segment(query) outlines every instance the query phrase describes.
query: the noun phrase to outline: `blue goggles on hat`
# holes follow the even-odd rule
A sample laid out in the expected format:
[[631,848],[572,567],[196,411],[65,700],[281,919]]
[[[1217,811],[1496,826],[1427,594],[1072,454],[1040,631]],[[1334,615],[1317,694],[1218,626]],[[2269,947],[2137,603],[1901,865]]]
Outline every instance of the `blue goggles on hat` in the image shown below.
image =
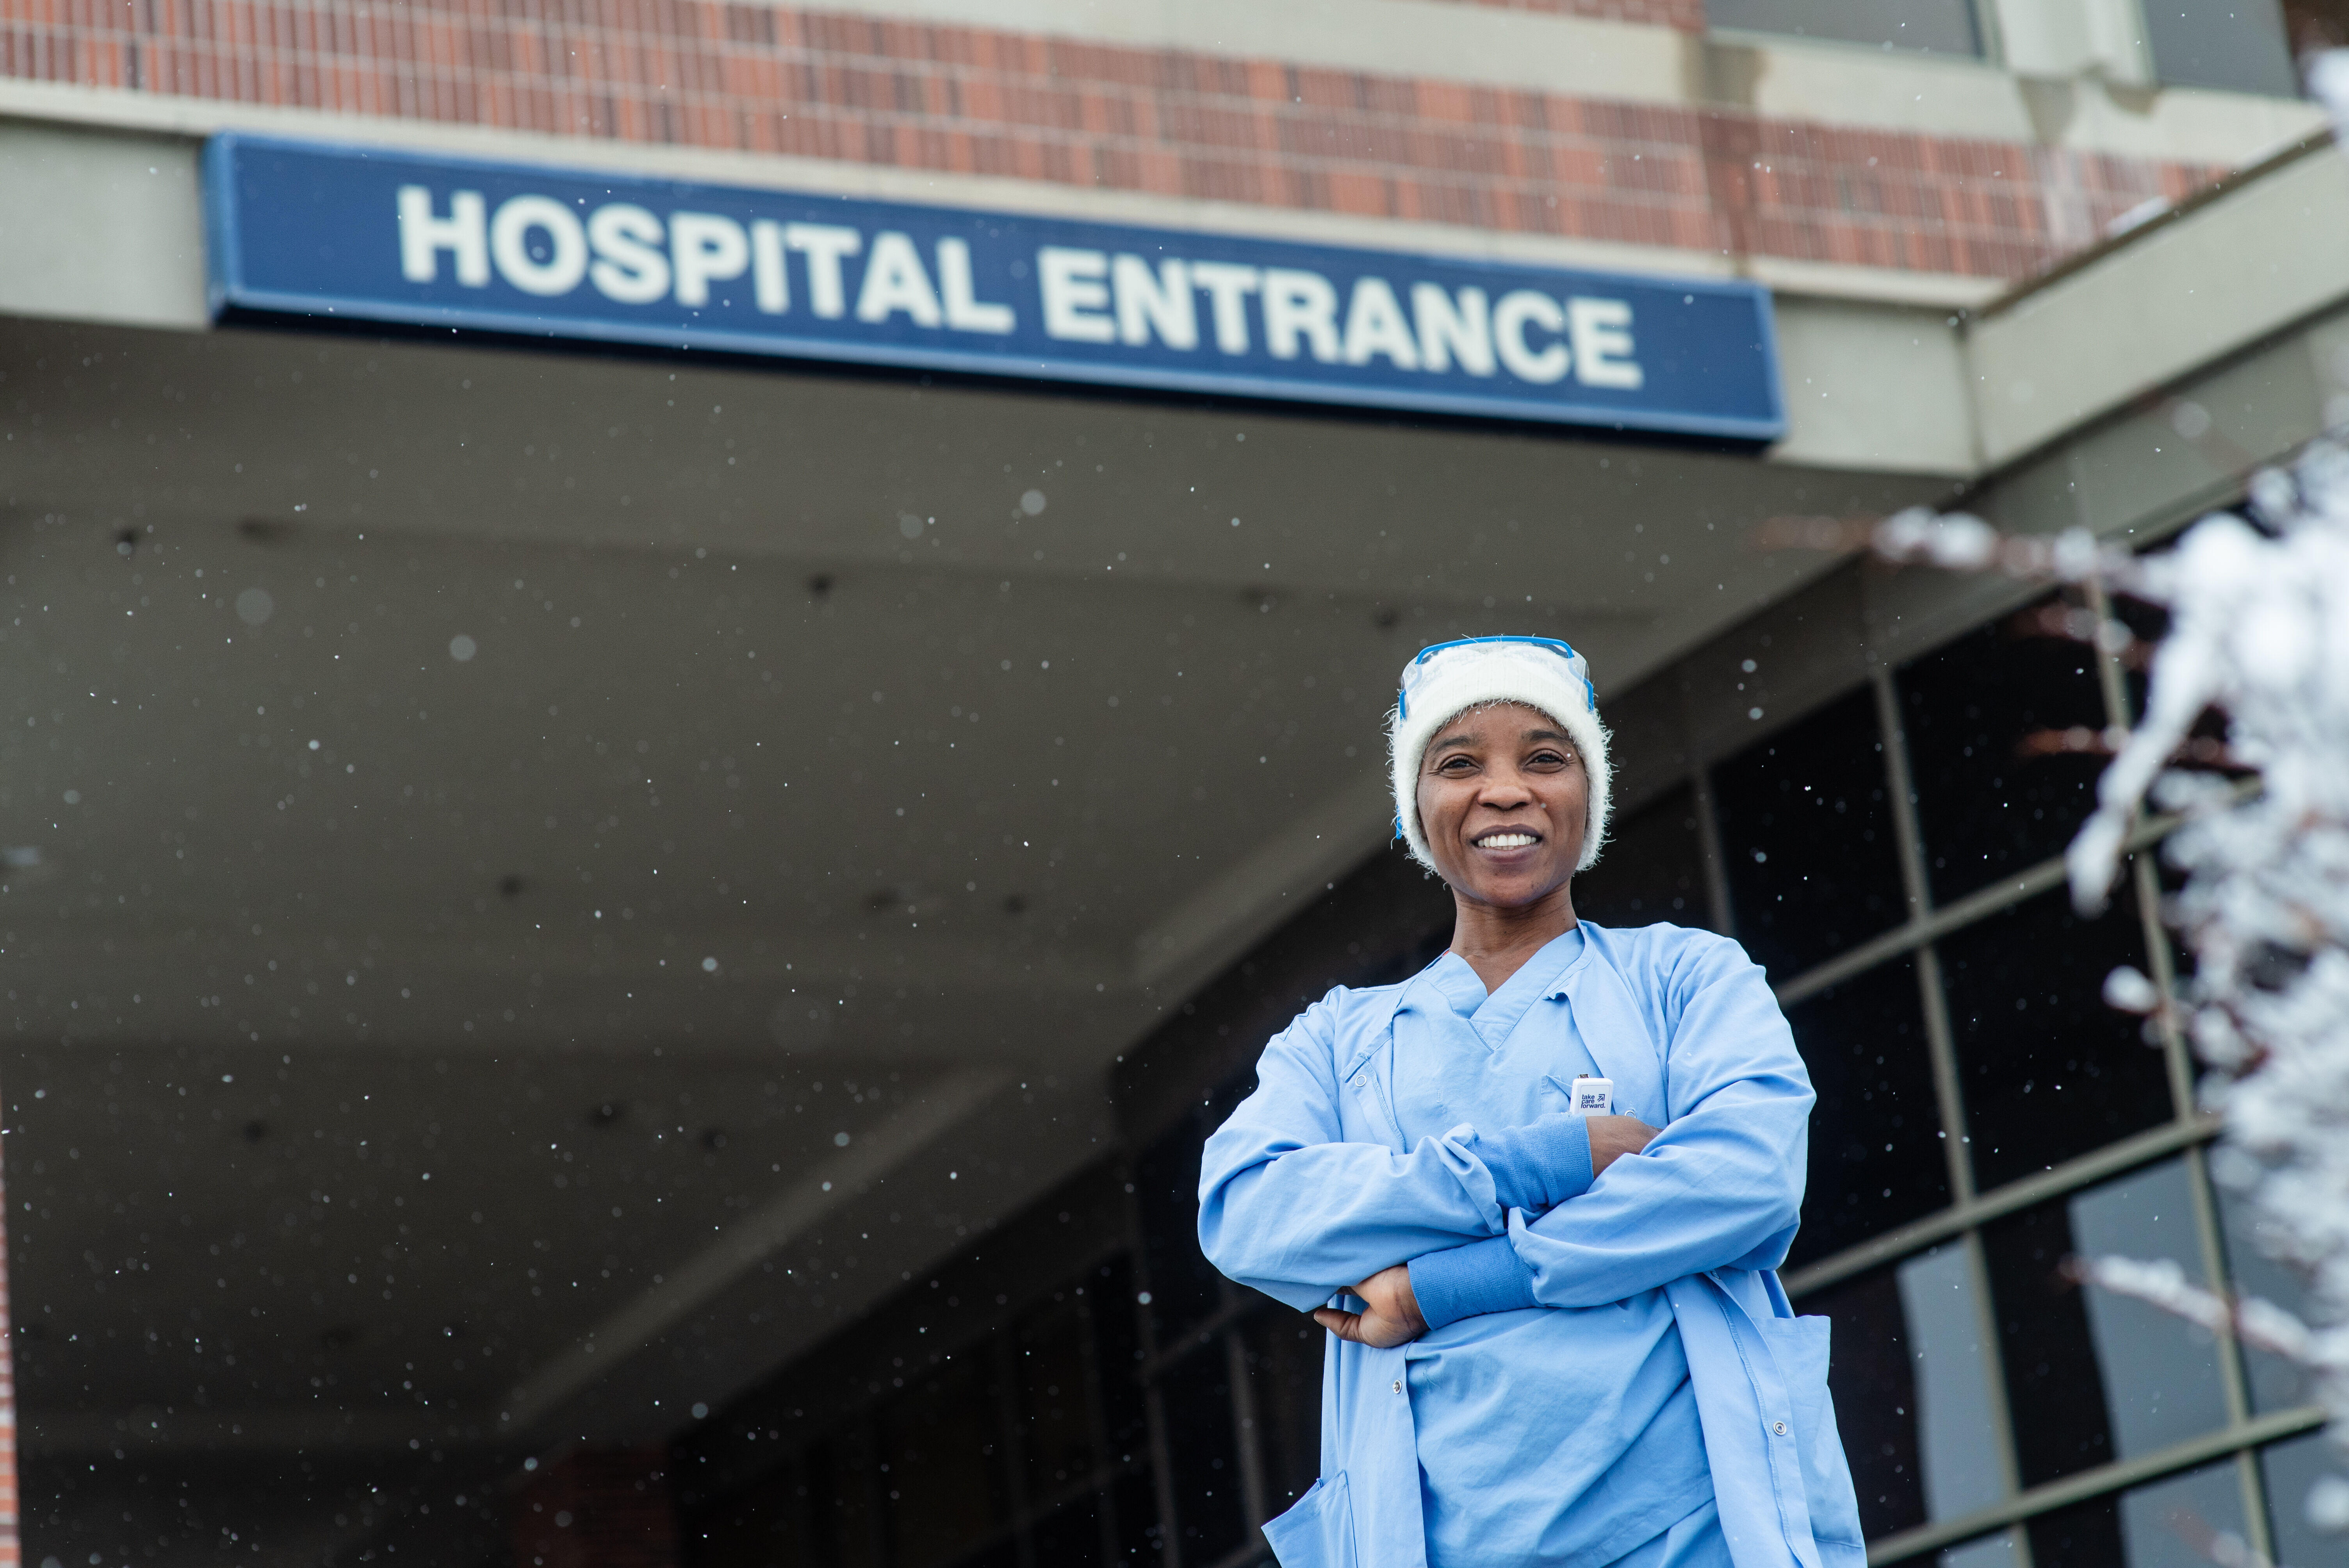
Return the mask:
[[1588,663],[1569,643],[1557,639],[1521,635],[1494,635],[1451,640],[1423,648],[1406,667],[1398,698],[1398,717],[1410,718],[1410,699],[1413,689],[1423,684],[1423,677],[1432,660],[1452,650],[1496,645],[1518,645],[1552,653],[1566,660],[1575,678],[1581,684],[1588,707],[1596,713],[1595,686],[1588,676]]

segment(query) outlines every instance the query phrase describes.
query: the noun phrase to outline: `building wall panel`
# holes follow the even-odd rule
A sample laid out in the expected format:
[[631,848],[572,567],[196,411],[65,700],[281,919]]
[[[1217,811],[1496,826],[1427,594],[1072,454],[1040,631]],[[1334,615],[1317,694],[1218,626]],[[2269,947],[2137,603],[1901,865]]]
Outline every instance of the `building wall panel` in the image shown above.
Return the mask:
[[[1940,274],[2014,279],[2043,267],[2149,199],[2176,200],[2220,171],[2209,165],[1923,133],[1835,126],[1739,108],[1650,103],[910,20],[694,0],[643,5],[473,6],[164,0],[151,8],[22,7],[0,34],[0,77],[637,143],[771,153],[1568,238]],[[1688,27],[1697,6],[1559,3],[1557,11]]]

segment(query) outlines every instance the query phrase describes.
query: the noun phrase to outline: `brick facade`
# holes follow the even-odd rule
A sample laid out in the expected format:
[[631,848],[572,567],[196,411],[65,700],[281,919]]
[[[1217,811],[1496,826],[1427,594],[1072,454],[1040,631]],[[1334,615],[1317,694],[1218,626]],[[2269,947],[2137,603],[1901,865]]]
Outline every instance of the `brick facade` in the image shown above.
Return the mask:
[[[0,76],[611,139],[788,154],[1558,236],[1993,277],[2018,278],[2092,239],[2114,217],[2153,198],[2177,199],[2218,170],[1998,142],[1839,129],[1723,110],[1648,106],[1286,64],[712,0],[9,0],[0,6]],[[1521,0],[1526,6],[1689,26],[1702,15],[1694,0]]]

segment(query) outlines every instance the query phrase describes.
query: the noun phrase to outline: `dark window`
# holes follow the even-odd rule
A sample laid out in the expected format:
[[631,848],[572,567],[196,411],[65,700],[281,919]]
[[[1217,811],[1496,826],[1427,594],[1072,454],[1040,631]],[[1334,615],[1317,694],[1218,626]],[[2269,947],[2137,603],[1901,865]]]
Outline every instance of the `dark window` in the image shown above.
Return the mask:
[[1211,1563],[1241,1542],[1246,1527],[1226,1357],[1221,1342],[1216,1340],[1187,1356],[1158,1381],[1165,1418],[1181,1555],[1187,1563]]
[[1148,1472],[1125,1475],[1111,1488],[1110,1496],[1113,1510],[1113,1538],[1117,1562],[1136,1568],[1158,1561],[1160,1536],[1154,1484]]
[[1789,1261],[1795,1264],[1830,1254],[1948,1203],[1946,1162],[1913,962],[1902,959],[1815,995],[1788,1009],[1788,1018],[1818,1097],[1811,1119],[1807,1186],[1801,1228]]
[[1097,1284],[1087,1287],[1092,1295],[1092,1318],[1096,1342],[1095,1360],[1106,1460],[1116,1464],[1141,1459],[1147,1445],[1146,1417],[1141,1380],[1141,1358],[1133,1303],[1134,1287],[1131,1264],[1122,1255],[1098,1270]]
[[1162,1344],[1168,1343],[1215,1310],[1224,1298],[1222,1278],[1202,1254],[1197,1239],[1197,1191],[1204,1142],[1254,1087],[1253,1065],[1247,1073],[1218,1086],[1201,1105],[1147,1147],[1135,1162],[1134,1175],[1146,1257],[1146,1275],[1154,1326]]
[[2282,5],[2275,0],[2145,0],[2143,7],[2148,43],[2158,79],[2166,85],[2193,86],[2286,97],[2297,95],[2298,82],[2287,42]]
[[880,1477],[869,1431],[861,1421],[812,1446],[805,1457],[810,1554],[814,1561],[848,1568],[882,1568],[884,1558],[881,1538],[884,1522],[874,1492]]
[[1712,26],[1874,45],[1886,48],[1980,56],[1983,50],[1971,0],[1870,0],[1863,5],[1848,0],[1707,0],[1707,17]]
[[697,1568],[795,1568],[812,1563],[805,1540],[804,1488],[797,1482],[795,1466],[700,1518],[698,1531],[688,1532],[694,1547],[690,1556]]
[[1708,926],[1713,923],[1707,899],[1694,790],[1683,786],[1619,820],[1598,865],[1576,877],[1570,891],[1577,914],[1606,926],[1640,927],[1661,922],[1686,926]]
[[[2013,1426],[2023,1484],[2034,1486],[2107,1461],[2115,1457],[2106,1415],[2106,1393],[2081,1291],[2063,1274],[2063,1264],[2076,1251],[2067,1203],[2058,1201],[1992,1223],[1981,1233],[2000,1335],[2009,1407],[2020,1418]],[[2104,1559],[2056,1552],[2035,1560],[2068,1565]]]
[[[2160,1451],[2224,1425],[2228,1418],[2217,1357],[2209,1335],[2176,1315],[2129,1296],[2092,1287],[2082,1295],[2107,1398],[2106,1418],[2116,1457],[2128,1460]],[[2183,1158],[2173,1158],[2074,1193],[2066,1201],[2073,1243],[2083,1255],[2169,1261],[2178,1267],[2189,1285],[2208,1287],[2195,1217],[2194,1177]]]
[[1019,1541],[1009,1536],[972,1553],[956,1564],[956,1568],[1017,1568],[1019,1562]]
[[2307,1517],[2306,1501],[2320,1479],[2334,1474],[2338,1461],[2321,1429],[2261,1450],[2260,1460],[2268,1492],[2275,1562],[2292,1564],[2320,1563],[2331,1558],[2337,1561],[2343,1544],[2338,1534],[2320,1533]]
[[1021,1441],[1027,1498],[1033,1503],[1062,1494],[1071,1487],[1088,1484],[1102,1457],[1092,1406],[1090,1342],[1092,1336],[1083,1300],[1064,1293],[1062,1299],[1035,1310],[1020,1325],[1010,1348],[1014,1382],[1022,1422]]
[[2050,1167],[2167,1119],[2173,1114],[2164,1057],[2144,1042],[2141,1020],[2106,1006],[2100,993],[2106,975],[2122,963],[2143,967],[2142,933],[2125,872],[2111,907],[2093,921],[2077,914],[2061,889],[1998,913],[1948,938],[1940,945],[1977,1181],[1986,1190]]
[[[1091,1264],[970,1340],[938,1340],[972,1282],[948,1275],[944,1291],[914,1284],[882,1314],[896,1317],[896,1334],[876,1337],[854,1329],[681,1444],[677,1468],[709,1486],[714,1504],[690,1490],[682,1501],[695,1568],[792,1568],[796,1564],[913,1568],[1043,1568],[1048,1563],[1154,1558],[1157,1522],[1144,1398],[1136,1348],[1140,1330],[1130,1260],[1120,1254]],[[851,1409],[808,1441],[798,1400],[827,1404],[844,1393]],[[916,1350],[916,1324],[927,1329],[928,1364],[908,1354],[860,1372],[879,1345]],[[1015,1250],[1042,1239],[1031,1225],[1007,1243]]]
[[2062,1565],[2065,1568],[2130,1568],[2122,1548],[2117,1499],[2106,1496],[2040,1516],[2027,1522],[2026,1532],[2033,1562]]
[[996,1394],[978,1360],[959,1362],[888,1402],[879,1412],[883,1452],[889,1468],[886,1479],[887,1508],[882,1511],[893,1535],[891,1560],[895,1568],[924,1568],[955,1560],[974,1542],[1008,1522],[1008,1500],[996,1446],[999,1428]]
[[[2168,1568],[2207,1563],[2219,1555],[2213,1540],[2240,1539],[2243,1531],[2242,1493],[2232,1460],[2223,1460],[2047,1516],[2027,1527],[2036,1563],[2087,1565],[2091,1568]],[[2321,1562],[2338,1555],[2338,1545],[2325,1555],[2278,1557],[2286,1563]]]
[[2053,602],[2044,607],[1982,629],[1904,668],[1898,679],[1926,858],[1935,897],[1944,903],[2061,853],[2093,803],[2103,759],[2085,754],[2023,755],[2020,748],[2033,734],[2079,727],[2101,732],[2106,720],[2089,646],[2054,634],[2064,607]]
[[1713,774],[1735,936],[1779,984],[1899,922],[1905,907],[1888,803],[1885,772],[1871,694],[1863,688],[1722,764]]
[[1034,1560],[1039,1568],[1092,1568],[1104,1562],[1114,1527],[1105,1493],[1077,1498],[1056,1510],[1037,1523],[1032,1535]]
[[[2245,1520],[2241,1483],[2232,1459],[2224,1460],[2124,1492],[2120,1500],[2121,1528],[2131,1568],[2152,1568],[2168,1562],[2205,1563],[2223,1553],[2217,1542],[2243,1538]],[[2317,1558],[2292,1558],[2280,1561],[2312,1562]]]
[[1904,1260],[1893,1271],[1915,1399],[1909,1408],[1916,1437],[1917,1460],[1926,1515],[1936,1522],[1967,1516],[2008,1496],[2010,1490],[2000,1450],[1993,1352],[1985,1341],[1983,1315],[1978,1309],[1972,1253],[1963,1241],[1954,1241]]
[[1837,1425],[1857,1489],[1864,1535],[1872,1540],[1923,1522],[1925,1515],[1915,1412],[1918,1407],[1910,1349],[1897,1275],[1889,1268],[1804,1298],[1799,1310],[1829,1317],[1833,1326],[1829,1382]]
[[1320,1405],[1326,1333],[1308,1316],[1274,1308],[1256,1315],[1241,1328],[1271,1510],[1278,1514],[1312,1485],[1320,1470]]

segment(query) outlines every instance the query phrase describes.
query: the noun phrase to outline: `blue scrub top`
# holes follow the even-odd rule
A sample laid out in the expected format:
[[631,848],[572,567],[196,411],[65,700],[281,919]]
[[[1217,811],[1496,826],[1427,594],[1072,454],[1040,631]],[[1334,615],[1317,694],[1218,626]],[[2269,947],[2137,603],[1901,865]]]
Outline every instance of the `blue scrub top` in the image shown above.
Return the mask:
[[[1407,1387],[1415,1420],[1429,1568],[1600,1568],[1651,1540],[1711,1501],[1712,1486],[1686,1357],[1666,1295],[1656,1287],[1604,1305],[1578,1309],[1524,1307],[1465,1317],[1436,1328],[1407,1347]],[[1555,982],[1585,944],[1578,928],[1547,944],[1490,995],[1467,962],[1449,952],[1406,986],[1394,1019],[1395,1113],[1405,1142],[1521,1127],[1561,1111],[1560,1085],[1598,1072]]]
[[[1646,1441],[1702,1455],[1723,1544],[1737,1568],[1863,1568],[1857,1504],[1826,1390],[1826,1321],[1795,1317],[1775,1276],[1798,1222],[1813,1090],[1763,974],[1731,940],[1667,925],[1619,932],[1585,923],[1556,957],[1537,960],[1461,1020],[1440,975],[1394,986],[1333,990],[1269,1043],[1257,1085],[1203,1151],[1199,1233],[1205,1254],[1230,1277],[1303,1311],[1329,1303],[1383,1267],[1441,1254],[1497,1254],[1540,1313],[1485,1311],[1391,1350],[1328,1340],[1323,1394],[1321,1480],[1265,1533],[1285,1568],[1465,1568],[1471,1556],[1549,1561],[1552,1545],[1602,1555],[1638,1548],[1648,1517],[1672,1512],[1627,1459]],[[1661,1129],[1642,1154],[1619,1159],[1594,1181],[1562,1169],[1557,1112],[1577,1069],[1612,1078],[1617,1107]],[[1413,1071],[1421,1046],[1442,1031],[1444,1048],[1509,1082],[1476,1088]],[[1561,1437],[1527,1439],[1526,1400],[1606,1400]],[[1587,1381],[1572,1365],[1588,1340],[1548,1326],[1611,1323],[1604,1370]],[[1487,1091],[1526,1123],[1489,1128],[1475,1120],[1467,1100]],[[1530,1507],[1554,1534],[1528,1542],[1511,1511]],[[1655,1302],[1661,1296],[1688,1373],[1682,1384]],[[1675,1410],[1675,1387],[1685,1387],[1698,1417],[1693,1438]],[[1558,1051],[1559,1068],[1516,1066],[1525,1049]],[[1581,1498],[1570,1520],[1540,1496],[1545,1488]],[[1679,1535],[1714,1525],[1692,1514],[1661,1542],[1668,1558]],[[1581,1478],[1554,1472],[1563,1443]],[[1590,1068],[1568,1065],[1568,1035]],[[1476,1019],[1503,1028],[1497,1049]],[[1536,1079],[1559,1079],[1550,1102]]]

